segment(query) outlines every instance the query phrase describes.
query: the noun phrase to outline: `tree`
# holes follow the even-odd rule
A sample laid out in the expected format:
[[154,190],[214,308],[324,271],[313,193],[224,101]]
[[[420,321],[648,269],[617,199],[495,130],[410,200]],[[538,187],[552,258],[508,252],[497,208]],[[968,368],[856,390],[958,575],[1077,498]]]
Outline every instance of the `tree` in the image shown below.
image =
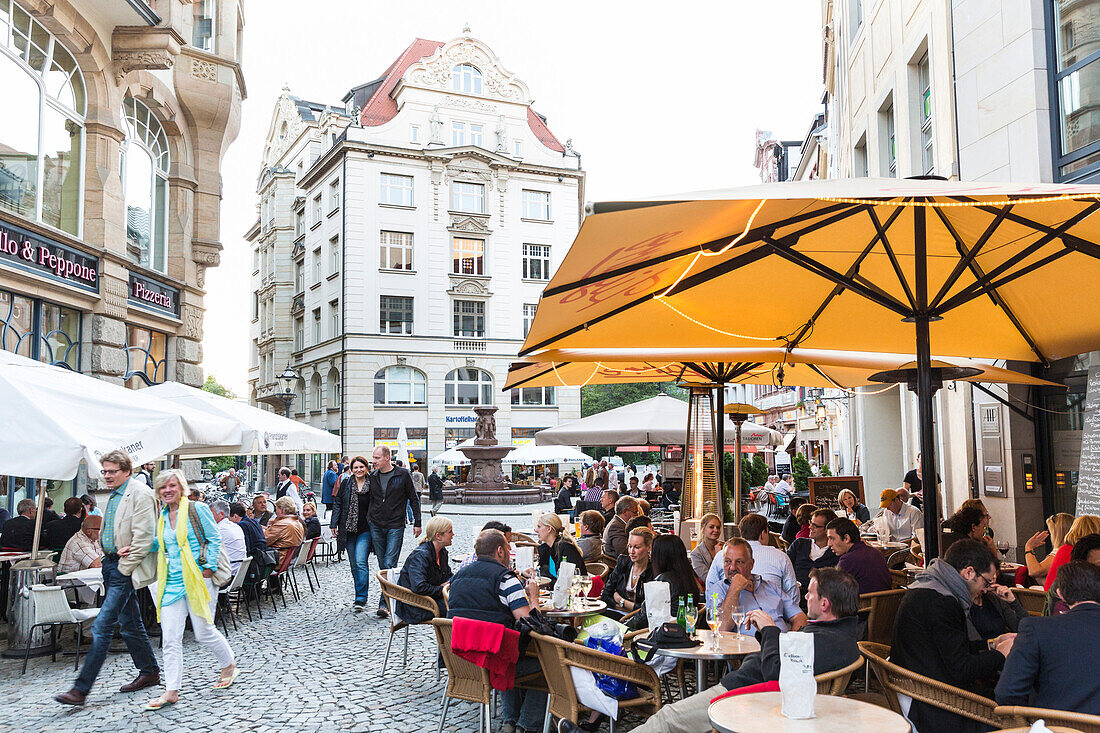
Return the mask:
[[[236,466],[236,456],[220,456],[206,459],[203,460],[204,467],[209,469],[215,473],[226,470],[230,467]],[[203,390],[230,399],[236,399],[236,395],[232,390],[217,382],[214,376],[210,373],[207,377],[202,387]]]
[[232,390],[217,382],[214,376],[210,373],[207,377],[202,387],[203,390],[230,399],[236,399],[237,395]]
[[752,458],[752,480],[749,485],[755,487],[765,485],[769,472],[767,465],[758,453]]
[[822,463],[819,468],[819,475],[824,477],[825,476],[831,476],[833,475],[829,466],[827,463]]
[[809,463],[805,456],[801,452],[797,453],[792,462],[792,472],[794,484],[795,491],[808,491],[809,487],[808,481],[811,474]]
[[671,382],[666,383],[636,383],[588,385],[581,388],[581,416],[585,417],[630,404],[655,396],[661,392],[686,401],[686,392]]

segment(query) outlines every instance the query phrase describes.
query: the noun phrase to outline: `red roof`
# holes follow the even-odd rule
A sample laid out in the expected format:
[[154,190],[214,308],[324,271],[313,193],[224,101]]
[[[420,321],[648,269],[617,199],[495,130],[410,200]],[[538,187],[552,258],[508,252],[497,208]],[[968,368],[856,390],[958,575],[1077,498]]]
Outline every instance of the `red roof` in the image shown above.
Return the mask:
[[[399,110],[391,93],[411,65],[434,54],[445,43],[437,41],[416,38],[385,72],[383,82],[365,104],[361,112],[360,123],[364,126],[379,126],[393,119]],[[559,152],[564,152],[565,148],[548,128],[543,118],[528,107],[527,116],[529,127],[540,142],[550,149]]]

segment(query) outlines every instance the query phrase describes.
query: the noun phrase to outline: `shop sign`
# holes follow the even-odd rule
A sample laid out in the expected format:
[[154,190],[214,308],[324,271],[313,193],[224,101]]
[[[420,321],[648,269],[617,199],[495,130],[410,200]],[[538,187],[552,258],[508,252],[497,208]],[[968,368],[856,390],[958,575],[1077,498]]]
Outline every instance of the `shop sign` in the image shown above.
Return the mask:
[[143,308],[179,318],[180,313],[179,290],[141,275],[131,272],[129,276],[129,283],[128,302]]
[[[426,439],[407,439],[406,446],[408,450],[424,450],[426,446]],[[386,446],[395,451],[398,447],[398,439],[375,439],[375,446]]]
[[99,259],[67,246],[44,238],[18,226],[0,221],[0,261],[26,271],[93,292],[99,292]]
[[447,414],[445,417],[445,425],[450,426],[474,426],[477,420],[477,415],[461,414],[457,415]]

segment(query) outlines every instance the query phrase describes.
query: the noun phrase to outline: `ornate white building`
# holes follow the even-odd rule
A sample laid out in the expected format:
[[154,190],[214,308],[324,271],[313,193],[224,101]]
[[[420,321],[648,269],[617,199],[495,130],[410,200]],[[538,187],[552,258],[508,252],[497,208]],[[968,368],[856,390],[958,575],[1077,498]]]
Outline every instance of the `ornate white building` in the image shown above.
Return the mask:
[[[251,402],[283,410],[276,377],[288,364],[300,374],[291,416],[342,436],[345,454],[367,454],[378,444],[394,444],[403,426],[417,464],[473,435],[474,405],[496,404],[499,441],[528,442],[536,430],[580,417],[579,390],[562,388],[500,392],[546,283],[576,236],[583,210],[584,179],[579,156],[550,132],[545,118],[534,111],[528,87],[469,32],[446,43],[416,38],[379,78],[349,90],[342,108],[303,101],[284,91],[275,106],[258,185],[260,217],[246,236],[254,248]],[[310,466],[298,465],[304,478],[320,482],[319,457]]]

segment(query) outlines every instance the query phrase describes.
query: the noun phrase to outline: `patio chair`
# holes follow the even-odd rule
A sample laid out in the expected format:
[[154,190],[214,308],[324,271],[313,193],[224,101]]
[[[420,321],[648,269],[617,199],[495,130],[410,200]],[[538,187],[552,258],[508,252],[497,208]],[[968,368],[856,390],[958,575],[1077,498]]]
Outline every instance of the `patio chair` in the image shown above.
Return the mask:
[[862,641],[857,643],[864,658],[868,661],[886,692],[887,703],[894,712],[905,716],[897,695],[905,695],[915,700],[994,727],[1001,727],[1001,721],[994,713],[995,704],[992,700],[910,671],[888,661],[890,646]]
[[1042,719],[1047,726],[1065,726],[1083,733],[1100,733],[1100,716],[1068,711],[1017,706],[998,706],[993,710],[994,715],[1001,719],[1003,725],[1031,726],[1037,719]]
[[1021,588],[1013,588],[1012,591],[1026,610],[1033,616],[1039,616],[1043,615],[1047,599],[1047,595],[1045,591],[1036,590]]
[[[290,572],[291,563],[296,559],[301,546],[289,548],[270,548],[276,550],[286,550],[276,566],[267,576],[266,589],[266,594],[273,604],[273,609],[277,610],[273,594],[273,582],[278,588],[278,592],[282,599],[285,610],[286,606],[284,587],[286,579]],[[289,583],[293,592],[293,584]]]
[[893,590],[901,589],[908,585],[910,581],[906,572],[903,570],[890,569],[889,571],[891,578],[891,586]]
[[[894,622],[901,600],[905,593],[905,589],[895,589],[859,595],[859,610],[861,615],[866,613],[866,632],[865,639],[870,642],[878,644],[889,645],[892,641]],[[865,681],[864,692],[869,691],[870,665],[865,670]]]
[[[244,592],[243,587],[248,574],[248,571],[253,559],[251,556],[247,556],[240,564],[230,583],[218,591],[218,610],[222,611],[222,621],[227,637],[228,631],[224,617],[227,612],[232,616],[235,631],[238,627],[236,617],[239,612],[240,603]],[[229,604],[236,600],[237,608],[235,612]],[[235,594],[236,598],[231,600],[230,594]]]
[[[402,668],[407,666],[409,627],[413,625],[422,625],[430,623],[431,619],[411,624],[399,618],[397,603],[402,603],[431,612],[433,617],[438,617],[440,613],[436,601],[428,596],[417,594],[410,590],[401,586],[396,583],[396,570],[382,570],[375,574],[382,593],[386,600],[389,612],[390,632],[382,672],[384,676],[387,666],[394,635],[404,628],[404,647]],[[437,659],[437,680],[439,677],[438,657]]]
[[28,638],[28,643],[23,662],[21,674],[25,674],[29,658],[31,646],[30,641],[36,628],[49,626],[51,631],[50,644],[52,661],[56,661],[57,644],[56,637],[57,628],[74,623],[77,627],[78,638],[76,652],[75,669],[79,669],[80,647],[83,641],[83,622],[96,617],[101,608],[75,609],[70,608],[63,585],[38,585],[30,586],[33,606],[33,621]]
[[845,667],[831,672],[815,675],[818,694],[833,696],[844,696],[852,675],[864,665],[864,658],[860,657]]
[[290,568],[293,585],[296,598],[300,601],[300,596],[299,587],[296,576],[296,572],[300,567],[306,575],[309,586],[312,594],[316,592],[312,579],[309,574],[309,563],[313,556],[314,550],[320,539],[319,537],[303,543],[299,548],[294,561]]
[[329,562],[333,562],[337,556],[336,547],[336,538],[330,527],[323,526],[321,531],[320,542],[317,549],[316,557],[320,560]]
[[605,579],[609,571],[608,567],[603,562],[591,561],[592,562],[586,561],[585,565],[589,576],[599,576]]

